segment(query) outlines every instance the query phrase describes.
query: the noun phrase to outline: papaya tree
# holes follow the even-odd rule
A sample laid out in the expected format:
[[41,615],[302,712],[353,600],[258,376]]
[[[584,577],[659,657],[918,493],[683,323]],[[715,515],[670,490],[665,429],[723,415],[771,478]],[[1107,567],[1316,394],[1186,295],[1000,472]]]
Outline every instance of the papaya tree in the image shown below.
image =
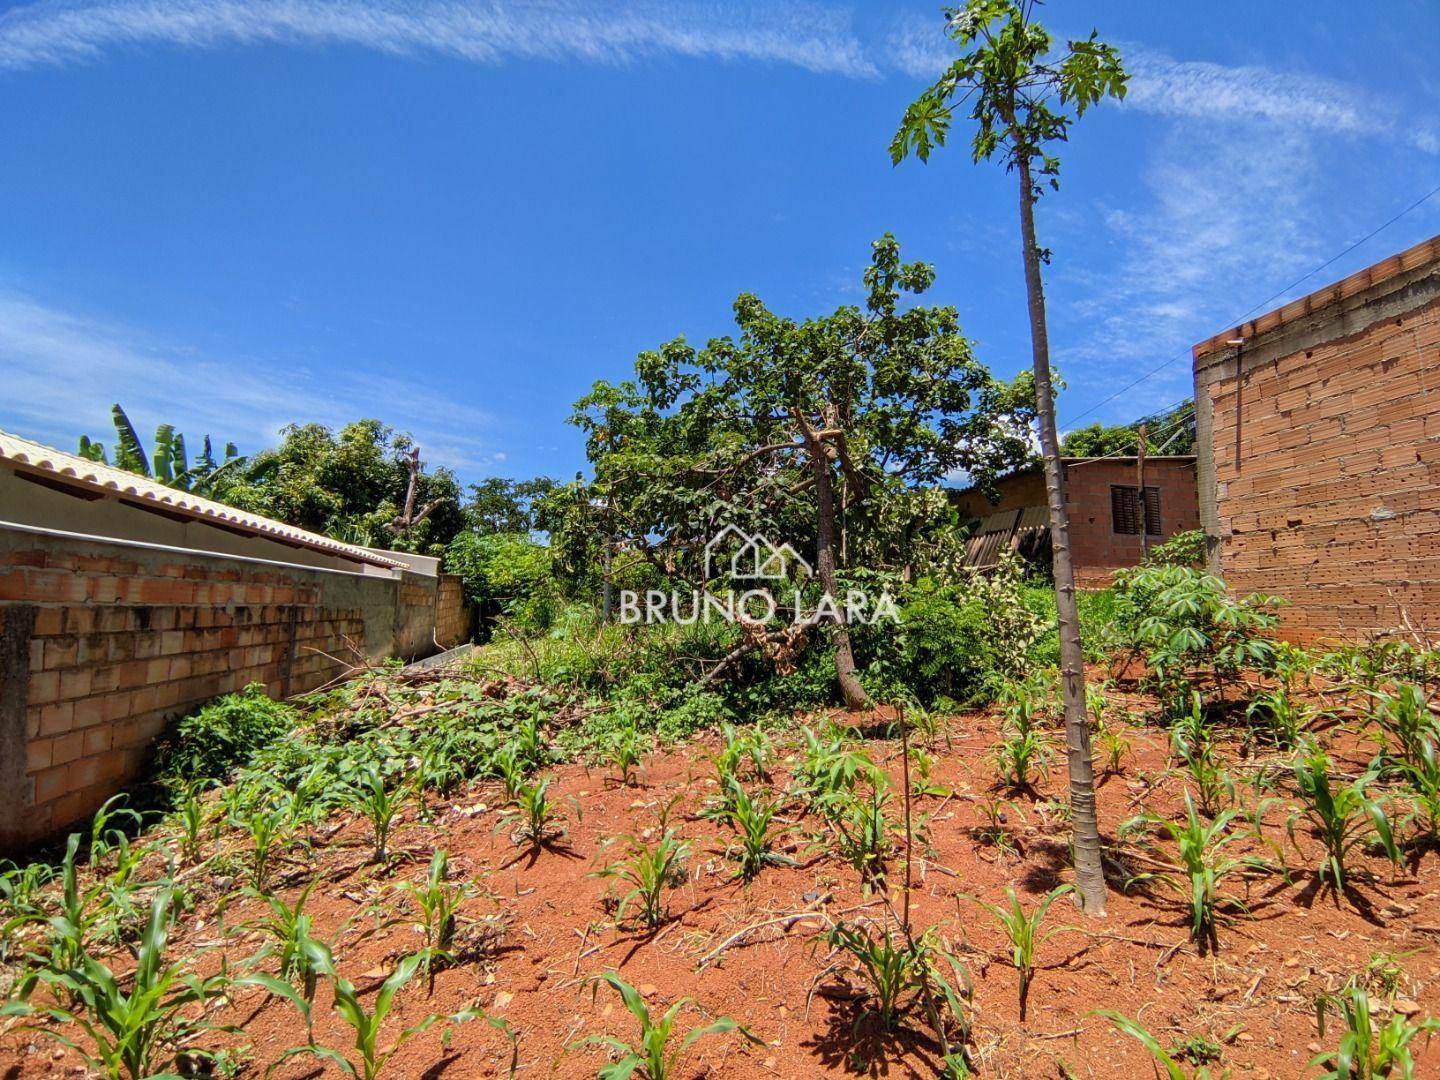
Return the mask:
[[1000,159],[1017,178],[1022,258],[1026,285],[1039,434],[1047,488],[1057,603],[1077,890],[1083,910],[1103,915],[1106,895],[1102,868],[1085,693],[1082,650],[1061,463],[1054,408],[1042,268],[1051,258],[1035,237],[1034,207],[1045,186],[1058,190],[1060,161],[1051,148],[1067,139],[1072,122],[1105,97],[1123,98],[1127,79],[1116,50],[1092,34],[1056,50],[1048,32],[1030,17],[1034,6],[1026,0],[971,0],[962,7],[947,9],[947,30],[961,54],[907,109],[889,150],[895,165],[912,153],[927,162],[932,149],[945,143],[956,109],[966,108],[975,128],[970,147],[974,161]]
[[596,483],[628,548],[641,551],[665,575],[687,575],[718,514],[812,549],[818,585],[838,610],[826,616],[839,686],[847,707],[860,708],[868,702],[855,665],[837,574],[843,554],[842,529],[864,530],[894,493],[937,486],[946,475],[962,471],[981,484],[1025,458],[1032,399],[1028,379],[1014,386],[995,380],[974,355],[953,307],[903,303],[929,290],[935,275],[930,265],[902,261],[899,243],[888,234],[873,244],[871,263],[864,274],[865,307],[842,306],[830,314],[799,320],[776,314],[752,293],[740,295],[733,307],[738,334],[712,340],[698,351],[681,338],[637,358],[635,379],[616,385],[600,382],[577,405],[573,421],[585,430]]

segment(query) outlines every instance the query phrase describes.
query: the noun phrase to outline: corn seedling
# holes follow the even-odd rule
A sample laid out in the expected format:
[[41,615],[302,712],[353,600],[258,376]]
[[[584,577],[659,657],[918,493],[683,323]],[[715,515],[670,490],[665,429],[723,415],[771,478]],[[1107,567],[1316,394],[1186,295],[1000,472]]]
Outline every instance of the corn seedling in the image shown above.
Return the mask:
[[409,895],[420,918],[416,926],[422,936],[422,969],[433,982],[434,970],[456,962],[455,946],[459,905],[473,893],[469,883],[453,884],[449,882],[448,853],[443,849],[435,852],[423,883],[403,881],[398,887]]
[[107,800],[93,815],[90,833],[89,860],[92,865],[98,864],[119,846],[128,849],[128,835],[114,822],[125,822],[130,828],[139,829],[143,822],[140,814],[129,808],[116,806],[127,798],[126,794],[120,793]]
[[1132,749],[1132,742],[1118,729],[1107,724],[1096,729],[1097,738],[1104,756],[1106,772],[1119,775],[1123,770],[1124,759],[1129,755]]
[[621,786],[629,786],[634,783],[636,770],[643,757],[643,740],[634,726],[626,725],[618,730],[610,742],[607,751],[607,757],[617,774],[616,778]]
[[518,823],[512,836],[515,843],[536,848],[542,847],[555,836],[560,815],[548,797],[549,778],[543,778],[537,782],[524,784],[517,794],[516,808],[507,815]]
[[501,782],[507,800],[514,801],[518,796],[525,782],[527,770],[514,745],[506,745],[495,752],[490,759],[490,770]]
[[334,974],[333,956],[329,946],[311,935],[312,921],[303,909],[316,882],[312,881],[299,895],[293,904],[286,904],[282,898],[249,890],[249,895],[263,900],[270,910],[267,915],[242,925],[241,929],[258,933],[267,940],[253,959],[256,964],[272,955],[276,956],[280,978],[295,986],[306,1002],[313,1002],[319,976]]
[[981,825],[973,826],[970,830],[971,837],[983,845],[992,846],[999,852],[1006,855],[1018,853],[1019,847],[1009,830],[1009,813],[1013,812],[1020,821],[1024,822],[1024,816],[1013,802],[992,798],[980,800],[978,807],[983,820]]
[[1373,692],[1375,701],[1373,716],[1379,730],[1379,739],[1385,752],[1399,764],[1417,764],[1421,759],[1425,745],[1440,742],[1440,722],[1432,712],[1426,692],[1418,685],[1407,683],[1397,687],[1395,693]]
[[890,851],[890,823],[885,811],[890,794],[883,786],[871,790],[868,796],[862,796],[857,792],[851,793],[847,798],[828,807],[827,817],[837,836],[839,852],[859,874],[867,886],[873,880],[883,879],[886,858]]
[[1237,899],[1222,894],[1221,885],[1225,878],[1249,864],[1247,860],[1222,856],[1227,845],[1244,838],[1242,833],[1229,832],[1229,825],[1240,813],[1233,809],[1222,812],[1207,824],[1196,811],[1190,793],[1185,793],[1186,820],[1180,824],[1153,816],[1145,819],[1163,830],[1178,846],[1179,860],[1186,875],[1182,882],[1166,874],[1158,879],[1187,896],[1191,914],[1191,936],[1202,953],[1207,949],[1219,951],[1217,928],[1225,909],[1243,907]]
[[1428,1017],[1415,1023],[1401,1013],[1393,1013],[1388,1022],[1381,1027],[1364,989],[1351,985],[1340,993],[1319,998],[1315,1004],[1320,1039],[1326,1038],[1326,1015],[1333,1007],[1346,1025],[1336,1050],[1322,1053],[1311,1060],[1308,1067],[1326,1069],[1321,1080],[1377,1080],[1395,1075],[1411,1080],[1415,1075],[1415,1064],[1410,1045],[1422,1033],[1428,1040],[1440,1027],[1440,1020]]
[[1035,970],[1035,956],[1037,949],[1063,928],[1058,928],[1042,933],[1041,927],[1046,914],[1056,899],[1073,889],[1071,885],[1062,885],[1050,891],[1030,914],[1026,913],[1013,887],[1007,889],[1007,905],[1002,907],[970,897],[992,915],[1009,940],[1011,947],[1011,960],[1019,975],[1019,1011],[1021,1022],[1025,1020],[1030,986]]
[[30,981],[43,981],[59,1001],[62,996],[71,1004],[37,1007],[22,999],[0,1007],[0,1016],[40,1017],[79,1029],[87,1038],[78,1041],[61,1029],[38,1025],[30,1029],[78,1052],[87,1067],[110,1080],[129,1080],[176,1075],[172,1066],[181,1047],[197,1034],[214,1026],[192,1016],[192,1005],[204,1005],[226,992],[230,981],[223,973],[203,980],[184,971],[179,965],[164,965],[173,894],[164,888],[153,899],[148,922],[140,940],[134,972],[122,984],[107,966],[83,952],[69,968],[47,967],[31,974]]
[[652,1016],[639,992],[614,972],[605,972],[591,979],[592,991],[602,982],[612,987],[620,996],[625,1006],[638,1023],[640,1031],[638,1040],[632,1045],[612,1036],[591,1035],[571,1045],[572,1050],[587,1045],[601,1045],[610,1049],[618,1059],[598,1072],[599,1080],[627,1080],[631,1077],[640,1077],[646,1080],[671,1080],[679,1075],[680,1063],[686,1051],[703,1037],[738,1032],[753,1043],[760,1044],[758,1040],[735,1021],[727,1017],[722,1017],[705,1026],[691,1029],[675,1042],[679,1013],[692,999],[680,998],[658,1019]]
[[652,846],[646,846],[634,837],[628,838],[629,858],[602,868],[595,876],[617,879],[632,887],[616,903],[616,920],[623,923],[630,903],[637,902],[639,920],[644,927],[652,929],[664,923],[670,915],[664,899],[665,891],[684,879],[684,862],[689,849],[688,843],[676,837],[671,829],[665,829],[659,841]]
[[1400,766],[1400,771],[1410,790],[1410,800],[1414,808],[1408,822],[1418,824],[1420,834],[1433,842],[1440,838],[1440,756],[1436,750],[1436,743],[1427,737],[1420,741],[1417,753],[1417,760]]
[[1151,1055],[1156,1065],[1163,1069],[1168,1080],[1210,1080],[1212,1075],[1209,1069],[1203,1067],[1188,1077],[1185,1071],[1171,1051],[1167,1050],[1153,1034],[1133,1019],[1114,1010],[1096,1010],[1094,1014],[1109,1020],[1118,1030],[1140,1042]]
[[992,759],[1000,783],[1013,792],[1033,790],[1033,782],[1047,773],[1053,753],[1049,737],[1036,727],[1023,730],[1009,730],[992,749]]
[[[968,1035],[968,1023],[962,1000],[972,992],[967,972],[951,954],[940,947],[930,933],[914,938],[839,922],[826,934],[827,945],[848,955],[853,962],[851,970],[863,983],[866,990],[865,1006],[857,1013],[852,1030],[856,1036],[867,1019],[874,1019],[885,1031],[893,1031],[917,1009],[923,1012],[940,1039],[948,1076],[969,1076],[962,1050],[949,1051],[952,1034],[962,1043]],[[942,959],[950,969],[947,974],[940,966]]]
[[[503,1020],[492,1018],[477,1009],[469,1008],[450,1015],[432,1014],[390,1036],[382,1050],[380,1040],[397,993],[417,975],[423,962],[421,954],[412,954],[403,958],[381,985],[370,1010],[366,1010],[353,984],[343,977],[333,976],[334,1009],[355,1037],[353,1047],[348,1053],[312,1042],[289,1050],[280,1058],[282,1062],[296,1055],[308,1054],[337,1065],[345,1074],[358,1080],[377,1080],[390,1060],[407,1042],[439,1023],[456,1023],[479,1017],[514,1040],[513,1034]],[[309,1022],[311,1005],[287,984],[268,976],[258,975],[245,980],[262,986],[295,1005]]]
[[1347,784],[1338,787],[1330,773],[1330,760],[1318,750],[1295,763],[1295,776],[1304,807],[1291,816],[1287,827],[1293,844],[1296,820],[1303,816],[1317,833],[1325,851],[1319,870],[1321,881],[1328,880],[1335,887],[1337,901],[1347,885],[1346,859],[1354,849],[1375,839],[1394,864],[1401,860],[1382,801],[1369,797],[1367,790],[1376,777],[1371,770]]
[[289,836],[292,818],[287,803],[274,802],[263,805],[251,805],[244,812],[244,817],[231,819],[231,824],[245,832],[249,842],[248,858],[251,888],[264,893],[272,861]]
[[372,764],[362,771],[357,782],[350,786],[346,795],[347,804],[366,818],[371,825],[373,842],[372,861],[383,866],[389,858],[388,842],[395,823],[401,814],[411,792],[408,782],[391,791],[387,786],[381,771]]
[[861,779],[875,779],[880,772],[867,754],[850,746],[841,734],[833,732],[823,739],[808,728],[804,728],[805,749],[797,773],[800,794],[810,805],[822,808],[829,801],[847,795]]
[[916,797],[943,797],[950,794],[950,790],[940,785],[934,780],[933,774],[936,758],[921,746],[912,746],[909,752],[911,781],[910,786],[912,795]]
[[1200,696],[1192,694],[1190,710],[1178,719],[1172,730],[1172,744],[1175,755],[1183,767],[1202,813],[1211,816],[1234,800],[1234,787],[1227,773],[1220,764],[1208,724],[1204,717]]
[[755,799],[737,782],[731,781],[729,819],[738,834],[739,848],[735,856],[739,864],[739,877],[746,882],[752,881],[766,863],[790,864],[791,860],[770,851],[773,843],[772,822],[778,808],[778,802]]

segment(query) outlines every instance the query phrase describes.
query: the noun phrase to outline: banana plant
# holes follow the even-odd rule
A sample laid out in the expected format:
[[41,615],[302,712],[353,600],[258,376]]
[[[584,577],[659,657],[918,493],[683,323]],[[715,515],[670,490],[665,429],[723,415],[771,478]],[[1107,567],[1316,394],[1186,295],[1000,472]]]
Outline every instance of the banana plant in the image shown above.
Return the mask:
[[200,494],[213,494],[221,479],[234,474],[244,467],[248,459],[239,455],[234,442],[225,443],[223,462],[216,462],[210,436],[204,436],[203,451],[192,467],[189,461],[184,435],[169,424],[158,424],[153,441],[153,450],[148,454],[133,424],[120,404],[112,404],[111,416],[115,434],[113,461],[103,442],[80,435],[78,447],[79,456],[153,479],[164,485]]

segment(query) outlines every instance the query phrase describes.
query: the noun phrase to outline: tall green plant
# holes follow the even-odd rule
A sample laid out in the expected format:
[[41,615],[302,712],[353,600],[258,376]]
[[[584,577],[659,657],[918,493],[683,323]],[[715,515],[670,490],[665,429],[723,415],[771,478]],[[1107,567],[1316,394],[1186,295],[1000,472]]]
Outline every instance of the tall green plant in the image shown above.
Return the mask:
[[1093,915],[1103,915],[1106,901],[1084,685],[1083,654],[1052,385],[1042,266],[1050,257],[1035,237],[1034,206],[1045,181],[1058,190],[1059,158],[1046,147],[1067,139],[1072,122],[1105,97],[1124,98],[1127,77],[1116,50],[1095,37],[1071,41],[1056,54],[1050,33],[1029,18],[1033,8],[1021,0],[971,0],[949,11],[948,31],[961,53],[937,81],[909,106],[889,149],[895,165],[912,153],[927,162],[932,148],[945,143],[957,104],[966,104],[976,127],[970,148],[975,162],[999,157],[1018,178],[1021,245],[1031,331],[1035,401],[1049,506],[1069,768],[1073,855],[1081,907]]

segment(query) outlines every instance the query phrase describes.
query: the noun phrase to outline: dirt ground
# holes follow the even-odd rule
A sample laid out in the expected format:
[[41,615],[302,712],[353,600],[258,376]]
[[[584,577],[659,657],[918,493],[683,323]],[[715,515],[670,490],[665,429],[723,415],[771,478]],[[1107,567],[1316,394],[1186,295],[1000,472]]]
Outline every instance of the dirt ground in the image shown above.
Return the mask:
[[[410,924],[383,925],[366,910],[378,899],[393,913],[405,910],[395,882],[422,878],[435,848],[450,852],[453,877],[478,886],[463,915],[502,918],[506,931],[496,954],[438,972],[429,995],[423,977],[402,990],[381,1044],[429,1012],[448,1013],[474,1003],[511,1025],[520,1077],[591,1076],[610,1059],[604,1047],[572,1045],[593,1034],[633,1038],[636,1026],[613,990],[586,983],[597,971],[616,970],[658,1011],[686,996],[680,1030],[726,1015],[747,1026],[760,1045],[731,1034],[702,1039],[684,1056],[680,1077],[934,1076],[938,1050],[921,1019],[889,1036],[856,1019],[862,1004],[822,937],[833,920],[885,919],[885,908],[794,802],[783,809],[784,850],[797,865],[766,867],[748,887],[736,881],[725,828],[697,815],[713,792],[713,737],[646,758],[634,786],[618,786],[602,769],[573,764],[552,768],[551,795],[565,811],[565,834],[540,851],[517,848],[498,816],[503,801],[495,784],[474,784],[423,824],[409,813],[393,844],[402,856],[383,871],[368,863],[368,826],[344,819],[316,830],[278,874],[279,893],[292,898],[313,875],[320,878],[308,905],[320,937],[333,936],[340,970],[367,996],[420,940]],[[912,923],[937,927],[973,978],[971,1057],[980,1075],[1000,1077],[1140,1077],[1155,1074],[1148,1052],[1092,1010],[1115,1009],[1137,1019],[1166,1044],[1205,1035],[1223,1048],[1213,1073],[1257,1078],[1314,1075],[1306,1063],[1338,1040],[1335,1024],[1320,1038],[1313,1001],[1389,953],[1400,968],[1395,1008],[1440,1014],[1440,854],[1425,851],[1397,874],[1383,858],[1358,857],[1365,873],[1343,901],[1316,887],[1317,844],[1301,825],[1296,849],[1285,837],[1289,807],[1276,806],[1265,815],[1266,836],[1283,843],[1292,881],[1265,873],[1229,881],[1249,910],[1221,931],[1219,955],[1201,957],[1187,939],[1188,911],[1173,891],[1112,891],[1105,919],[1083,917],[1064,898],[1052,908],[1046,925],[1059,931],[1041,947],[1026,1021],[1018,1019],[1018,981],[1000,928],[970,897],[1001,903],[1010,885],[1031,905],[1067,877],[1066,826],[1048,800],[1064,792],[1063,757],[1031,797],[996,793],[988,753],[999,723],[991,714],[948,717],[934,743],[936,793],[914,804],[923,837],[913,868]],[[669,895],[672,920],[649,935],[617,928],[604,900],[617,886],[591,874],[620,853],[611,837],[657,835],[659,810],[678,796],[669,823],[693,844],[686,883]],[[1137,813],[1177,814],[1184,784],[1168,766],[1165,730],[1118,720],[1134,745],[1119,774],[1102,777],[1098,806],[1106,839]],[[408,1078],[508,1075],[513,1047],[490,1026],[473,1022],[433,1028],[401,1048],[385,1075]],[[257,989],[243,989],[213,1017],[240,1032],[209,1041],[251,1046],[247,1075],[259,1076],[305,1039],[305,1025],[294,1007]],[[171,945],[207,971],[239,963],[259,946],[256,934],[223,936],[213,898],[187,914]],[[50,1041],[13,1030],[0,1037],[0,1077],[77,1076],[76,1058]],[[1012,854],[976,838],[984,799],[1003,798]],[[316,1003],[316,1040],[345,1050],[353,1038],[331,1012],[323,985]],[[271,1075],[287,1078],[341,1075],[335,1066],[301,1055],[279,1064]],[[1372,746],[1333,731],[1326,734],[1342,769],[1368,761]],[[1237,761],[1238,742],[1225,742],[1232,775],[1245,793],[1264,757]],[[784,789],[798,740],[779,734],[772,787]],[[1418,1076],[1440,1076],[1440,1046],[1417,1042]],[[230,929],[261,913],[259,900],[238,900],[222,916]],[[875,739],[869,752],[898,777],[898,743]],[[1115,694],[1115,704],[1140,716],[1152,704],[1138,695]],[[1156,867],[1135,860],[1115,873],[1118,879]],[[896,859],[889,874],[896,897],[902,872]]]

